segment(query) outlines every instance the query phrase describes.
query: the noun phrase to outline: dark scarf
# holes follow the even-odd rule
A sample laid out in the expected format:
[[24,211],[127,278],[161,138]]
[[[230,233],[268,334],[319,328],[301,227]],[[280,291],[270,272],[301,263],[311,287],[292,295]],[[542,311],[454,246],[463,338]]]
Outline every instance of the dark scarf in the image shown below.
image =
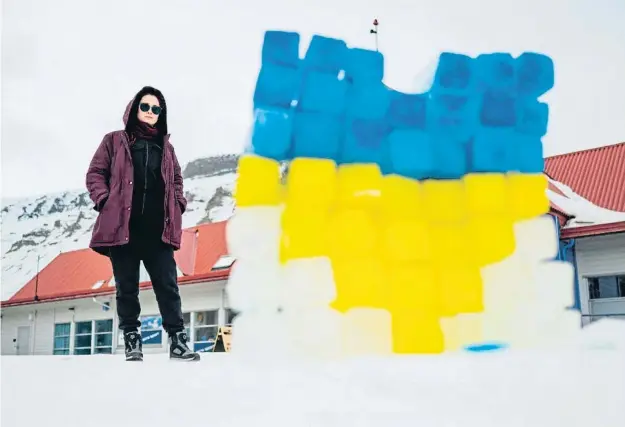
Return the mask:
[[133,140],[141,140],[152,141],[158,139],[160,135],[158,129],[146,123],[137,120],[134,124],[130,130],[131,136]]

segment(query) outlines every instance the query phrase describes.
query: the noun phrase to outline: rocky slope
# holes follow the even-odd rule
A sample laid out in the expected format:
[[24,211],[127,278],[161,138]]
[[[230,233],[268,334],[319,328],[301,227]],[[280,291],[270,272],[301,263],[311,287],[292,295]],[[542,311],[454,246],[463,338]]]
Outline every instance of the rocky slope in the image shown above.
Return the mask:
[[[92,204],[86,191],[74,190],[60,193],[3,202],[1,211],[2,245],[1,299],[5,300],[9,298],[36,274],[39,262],[39,269],[43,268],[61,252],[84,248],[88,246],[92,228],[97,214],[92,208]],[[232,196],[238,158],[237,154],[198,159],[187,164],[183,172],[188,207],[183,219],[183,227],[189,227],[200,223],[226,220],[231,216],[234,206]]]

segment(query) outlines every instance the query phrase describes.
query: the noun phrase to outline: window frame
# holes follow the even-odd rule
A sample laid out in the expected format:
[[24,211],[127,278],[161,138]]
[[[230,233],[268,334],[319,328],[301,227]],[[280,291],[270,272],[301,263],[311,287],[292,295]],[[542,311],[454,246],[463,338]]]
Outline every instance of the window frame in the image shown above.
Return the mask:
[[[191,326],[193,335],[191,341],[192,342],[194,351],[204,352],[211,351],[215,344],[220,325],[219,318],[219,308],[215,309],[208,309],[192,312],[192,320],[193,322]],[[206,313],[214,313],[214,324],[212,323],[199,324],[197,320],[197,315]],[[214,332],[214,336],[205,340],[197,340],[198,330],[204,329],[208,329],[213,328]]]
[[[113,349],[114,323],[113,319],[100,319],[98,320],[93,320],[93,326],[92,328],[93,332],[93,336],[92,340],[93,346],[92,354],[113,354]],[[98,346],[97,343],[97,335],[110,335],[111,339],[111,344],[103,346],[102,345]],[[111,326],[110,331],[101,332],[97,332],[97,326],[98,322],[110,322]],[[98,352],[99,349],[108,349],[108,352]]]
[[[591,275],[585,275],[584,277],[588,294],[588,301],[595,301],[615,299],[621,299],[625,298],[625,273],[612,273],[614,274]],[[614,278],[617,296],[601,297],[599,280],[603,278]]]
[[[72,352],[72,322],[62,322],[60,323],[55,323],[53,333],[53,344],[52,355],[70,355]],[[67,338],[68,345],[67,348],[56,348],[56,338]],[[69,331],[68,335],[57,335],[57,326],[62,326],[60,325],[65,325],[69,326]]]
[[[86,321],[74,321],[74,331],[73,338],[74,344],[72,354],[81,356],[86,355],[93,355],[93,346],[94,342],[93,337],[93,326],[94,328],[93,320]],[[90,343],[89,347],[83,346],[77,346],[77,341],[76,341],[78,337],[84,337],[89,335],[90,339]],[[90,329],[89,333],[77,333],[79,324],[90,324]],[[77,353],[77,351],[80,351],[88,349],[90,353]]]

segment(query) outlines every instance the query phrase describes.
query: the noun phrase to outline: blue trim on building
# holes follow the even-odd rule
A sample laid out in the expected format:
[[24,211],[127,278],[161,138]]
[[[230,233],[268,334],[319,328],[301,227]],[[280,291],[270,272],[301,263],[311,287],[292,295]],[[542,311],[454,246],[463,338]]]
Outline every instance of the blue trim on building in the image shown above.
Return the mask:
[[575,249],[576,239],[570,239],[566,241],[562,241],[560,238],[560,229],[558,217],[552,215],[556,229],[559,246],[558,253],[556,259],[558,260],[572,263],[574,270],[574,304],[568,309],[581,311],[581,301],[578,276],[578,270]]

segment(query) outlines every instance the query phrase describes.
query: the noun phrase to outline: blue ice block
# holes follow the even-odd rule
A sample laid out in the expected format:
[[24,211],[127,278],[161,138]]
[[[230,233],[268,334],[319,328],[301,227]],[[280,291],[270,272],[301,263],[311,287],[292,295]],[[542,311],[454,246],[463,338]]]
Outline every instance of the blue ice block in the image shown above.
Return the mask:
[[514,145],[510,150],[511,155],[509,169],[517,172],[529,174],[535,174],[542,173],[544,170],[543,145],[540,137],[532,136],[524,136],[518,135],[514,141]]
[[346,113],[349,118],[370,119],[381,119],[385,117],[389,108],[390,100],[390,94],[389,90],[386,86],[379,82],[355,84],[348,82],[347,101]]
[[340,159],[340,163],[376,163],[382,167],[384,163],[385,150],[387,150],[386,137],[390,132],[391,128],[385,120],[376,120],[348,119],[346,123],[345,134],[342,147]]
[[267,64],[262,67],[258,77],[254,94],[253,100],[255,108],[260,107],[276,107],[286,109],[290,108],[293,100],[297,99],[300,85],[300,75],[297,69],[290,68],[269,64]]
[[294,32],[274,31],[267,31],[264,37],[264,41],[262,51],[262,65],[274,64],[292,68],[297,68],[299,63],[299,48],[300,38],[299,34]]
[[474,66],[478,89],[482,90],[493,90],[512,93],[516,90],[516,63],[514,58],[509,53],[493,53],[491,54],[484,54],[480,55],[476,58]]
[[346,44],[343,40],[336,39],[315,35],[312,39],[303,62],[303,66],[308,70],[314,70],[328,73],[338,75],[339,71],[344,69],[346,64],[348,51]]
[[347,61],[345,69],[345,77],[349,80],[357,84],[364,83],[382,82],[384,75],[384,56],[379,52],[364,49],[354,48],[349,50],[347,57]]
[[440,135],[432,135],[432,150],[434,154],[435,166],[429,178],[440,179],[460,179],[468,172],[469,165],[467,141],[460,141]]
[[536,136],[540,137],[544,136],[547,132],[548,125],[549,109],[547,104],[532,100],[520,101],[517,104],[517,118],[516,131],[521,134]]
[[327,114],[299,112],[295,114],[294,122],[293,141],[293,157],[305,157],[331,159],[337,161],[338,160],[343,132],[341,119]]
[[390,125],[396,128],[412,128],[425,130],[426,126],[427,108],[428,98],[426,94],[406,94],[395,91],[390,91],[390,104],[387,115]]
[[448,93],[465,94],[473,90],[474,86],[473,65],[473,59],[465,55],[445,52],[440,55],[431,91],[435,93]]
[[479,98],[475,96],[471,96],[440,94],[431,94],[427,104],[427,113],[426,117],[428,130],[436,134],[440,134],[458,140],[468,140],[475,132],[478,127],[479,111]]
[[271,158],[278,161],[287,160],[291,145],[293,125],[293,114],[292,110],[271,109],[256,109],[252,139],[251,143],[253,152],[261,156]]
[[508,93],[489,90],[483,94],[480,109],[480,124],[485,127],[500,128],[512,127],[516,125],[517,119],[517,106],[515,97]]
[[517,59],[517,87],[518,95],[522,97],[527,97],[538,98],[552,88],[554,84],[554,65],[552,59],[548,56],[536,53],[527,52],[520,55]]
[[431,176],[436,171],[436,160],[432,144],[431,137],[428,133],[421,130],[413,129],[402,129],[400,130],[394,130],[388,137],[388,142],[393,173],[406,177],[420,180]]
[[507,350],[509,346],[505,343],[501,342],[485,342],[479,343],[464,346],[464,350],[468,352],[478,353],[485,352],[490,352]]
[[477,133],[469,144],[469,149],[470,163],[469,167],[471,172],[482,173],[504,173],[511,169],[511,158],[516,142],[517,137],[513,130],[505,129],[492,129],[484,128]]
[[304,76],[301,94],[297,107],[298,111],[315,112],[320,112],[338,115],[344,113],[347,94],[347,82],[344,80],[339,80],[336,75],[314,71],[307,71]]

